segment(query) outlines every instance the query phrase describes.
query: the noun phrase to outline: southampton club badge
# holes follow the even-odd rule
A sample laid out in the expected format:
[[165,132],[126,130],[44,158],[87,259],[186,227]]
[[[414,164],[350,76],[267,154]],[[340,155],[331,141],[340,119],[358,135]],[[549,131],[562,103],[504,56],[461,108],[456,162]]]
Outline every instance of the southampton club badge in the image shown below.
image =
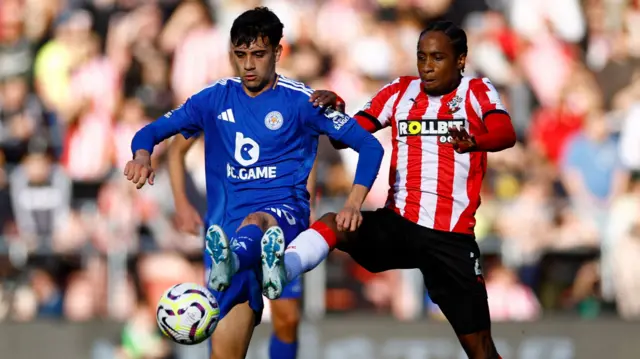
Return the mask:
[[265,118],[265,125],[268,129],[272,130],[276,130],[280,129],[283,123],[283,117],[281,113],[277,111],[273,111],[269,113],[268,113]]
[[447,104],[449,108],[449,114],[451,114],[455,113],[460,110],[463,100],[461,97],[457,96],[456,96],[451,100]]

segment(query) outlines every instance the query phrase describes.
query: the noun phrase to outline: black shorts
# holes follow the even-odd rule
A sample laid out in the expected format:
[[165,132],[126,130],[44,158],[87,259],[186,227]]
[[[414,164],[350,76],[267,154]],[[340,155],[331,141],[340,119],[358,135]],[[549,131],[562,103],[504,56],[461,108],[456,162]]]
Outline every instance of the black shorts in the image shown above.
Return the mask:
[[363,211],[363,221],[358,230],[348,237],[348,241],[338,244],[337,248],[348,253],[360,265],[369,271],[375,273],[393,269],[420,269],[423,275],[425,285],[433,302],[438,304],[458,335],[473,333],[490,328],[487,301],[487,293],[480,265],[480,251],[473,235],[439,231],[421,226],[406,219],[390,209],[383,208],[375,211]]

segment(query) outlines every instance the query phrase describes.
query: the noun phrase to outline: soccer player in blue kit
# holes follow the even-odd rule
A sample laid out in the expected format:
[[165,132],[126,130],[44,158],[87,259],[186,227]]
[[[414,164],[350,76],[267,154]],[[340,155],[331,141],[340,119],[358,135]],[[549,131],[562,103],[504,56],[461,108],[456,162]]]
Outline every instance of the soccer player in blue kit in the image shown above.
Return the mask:
[[[220,321],[212,337],[213,348],[211,359],[242,359],[246,354],[254,326],[259,323],[263,307],[261,281],[261,240],[284,247],[309,225],[309,194],[305,187],[316,155],[318,136],[324,134],[347,145],[360,153],[354,184],[343,209],[338,215],[339,220],[357,226],[362,222],[361,206],[378,172],[383,153],[382,147],[377,140],[349,117],[331,109],[314,107],[309,99],[313,91],[302,84],[276,74],[275,66],[280,56],[283,25],[275,14],[266,8],[257,8],[241,14],[234,22],[231,31],[231,60],[240,77],[223,79],[189,98],[183,105],[141,129],[132,140],[133,159],[125,167],[125,176],[139,188],[147,182],[152,185],[155,177],[149,158],[155,145],[179,132],[186,138],[202,132],[205,138],[205,159],[207,171],[222,171],[226,202],[223,222],[209,226],[206,235],[206,246],[213,262],[208,284],[219,302],[221,311]],[[209,194],[215,192],[207,182],[208,202],[214,203],[219,199]]]
[[[200,213],[191,202],[187,193],[186,176],[184,161],[187,153],[196,142],[197,136],[186,139],[180,135],[176,135],[171,142],[168,152],[168,167],[176,213],[175,221],[177,229],[182,232],[200,236],[203,226],[203,216],[208,225],[223,222],[226,195],[222,183],[222,177],[223,171],[213,171],[217,176],[207,178],[216,192],[212,195],[217,197],[218,201],[207,206],[207,213]],[[298,328],[300,320],[300,300],[302,296],[302,275],[286,285],[279,299],[271,301],[271,310],[273,330],[269,345],[269,359],[295,359],[296,355]],[[335,93],[325,90],[315,90],[310,99],[314,106],[331,106],[344,113],[344,103]],[[311,208],[313,208],[315,185],[316,167],[314,165],[308,180],[307,189],[311,196]],[[205,251],[205,268],[209,269],[211,265],[210,255]]]

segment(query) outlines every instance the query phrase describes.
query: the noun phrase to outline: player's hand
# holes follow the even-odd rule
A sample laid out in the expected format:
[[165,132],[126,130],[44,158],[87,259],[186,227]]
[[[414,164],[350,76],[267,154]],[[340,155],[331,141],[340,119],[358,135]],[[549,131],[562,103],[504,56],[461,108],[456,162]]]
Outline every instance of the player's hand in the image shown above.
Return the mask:
[[474,138],[468,133],[464,127],[449,127],[449,133],[452,138],[451,142],[455,151],[458,153],[465,153],[469,152],[475,148],[476,144]]
[[176,202],[176,226],[179,231],[195,235],[199,235],[200,230],[203,226],[202,220],[196,208],[186,201],[182,201],[180,202]]
[[314,107],[320,106],[321,107],[329,107],[337,110],[344,113],[345,111],[345,103],[341,100],[337,94],[331,91],[325,90],[315,90],[310,97],[309,102],[312,102]]
[[360,209],[354,206],[348,204],[337,214],[336,218],[337,230],[344,232],[354,232],[362,224],[363,218]]
[[136,154],[135,158],[127,163],[124,170],[124,174],[127,179],[135,184],[137,189],[142,188],[147,181],[150,185],[154,184],[155,173],[151,165],[150,155],[145,151],[137,153]]

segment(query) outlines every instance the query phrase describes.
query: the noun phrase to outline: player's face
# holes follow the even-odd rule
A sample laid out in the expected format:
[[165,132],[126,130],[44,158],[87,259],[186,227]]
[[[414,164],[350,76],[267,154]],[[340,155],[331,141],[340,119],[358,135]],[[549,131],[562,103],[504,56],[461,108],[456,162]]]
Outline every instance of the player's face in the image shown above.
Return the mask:
[[419,40],[417,52],[417,66],[425,91],[431,95],[441,95],[452,91],[457,85],[464,67],[466,59],[465,55],[456,56],[454,49],[447,35],[442,32],[436,32],[430,31],[423,35]]
[[275,63],[279,60],[283,47],[279,45],[275,48],[269,44],[268,38],[259,38],[248,46],[244,45],[239,46],[231,45],[231,61],[238,76],[240,76],[245,89],[252,94],[256,95],[262,92],[275,78]]

